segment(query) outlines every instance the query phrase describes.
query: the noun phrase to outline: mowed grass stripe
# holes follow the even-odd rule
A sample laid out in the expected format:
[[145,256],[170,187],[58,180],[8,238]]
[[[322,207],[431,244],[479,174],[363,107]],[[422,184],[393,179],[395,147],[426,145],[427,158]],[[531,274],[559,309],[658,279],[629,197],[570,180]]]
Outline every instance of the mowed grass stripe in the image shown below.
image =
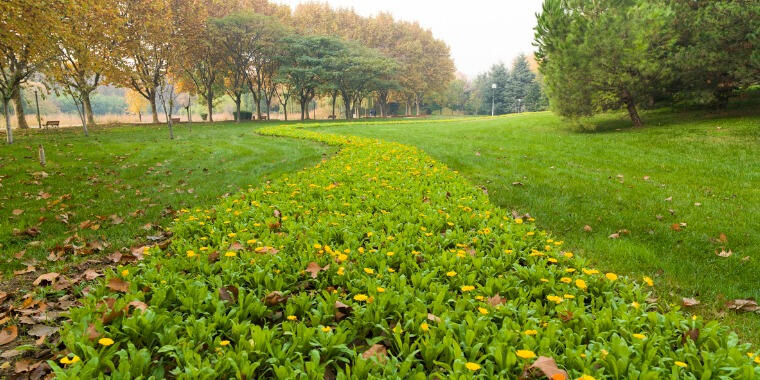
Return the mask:
[[685,317],[675,312],[661,313],[645,300],[654,283],[648,277],[640,284],[613,273],[601,273],[527,220],[516,219],[492,205],[484,192],[415,147],[372,139],[321,133],[295,126],[260,129],[263,134],[309,139],[343,147],[333,159],[230,198],[211,209],[184,209],[172,229],[174,242],[166,252],[151,248],[148,261],[113,272],[108,280],[92,291],[83,308],[72,312],[73,323],[62,333],[67,346],[79,360],[55,371],[60,377],[92,376],[105,372],[115,376],[172,376],[193,378],[264,377],[290,378],[335,376],[339,378],[516,377],[539,356],[553,357],[570,378],[637,376],[650,378],[718,375],[749,379],[760,374],[754,354],[722,325]]

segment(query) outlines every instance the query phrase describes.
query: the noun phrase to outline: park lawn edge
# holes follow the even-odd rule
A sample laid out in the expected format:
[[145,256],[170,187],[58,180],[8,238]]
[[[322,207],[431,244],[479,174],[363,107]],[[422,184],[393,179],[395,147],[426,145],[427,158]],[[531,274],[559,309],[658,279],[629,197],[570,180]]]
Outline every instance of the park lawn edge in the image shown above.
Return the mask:
[[[695,378],[718,376],[749,379],[760,375],[760,359],[724,325],[687,317],[677,311],[660,312],[647,299],[654,284],[648,277],[639,281],[597,271],[527,219],[516,218],[493,206],[486,195],[455,172],[413,147],[371,139],[310,131],[300,124],[258,129],[264,135],[303,138],[343,147],[336,156],[317,165],[227,199],[212,209],[183,210],[172,228],[174,241],[166,251],[151,247],[146,261],[116,270],[91,291],[82,308],[71,311],[72,322],[63,329],[62,338],[71,354],[51,364],[59,378],[95,377],[100,375],[210,378],[227,377],[427,377],[518,377],[540,356],[550,357],[572,378],[646,377]],[[310,128],[332,124],[307,124]]]

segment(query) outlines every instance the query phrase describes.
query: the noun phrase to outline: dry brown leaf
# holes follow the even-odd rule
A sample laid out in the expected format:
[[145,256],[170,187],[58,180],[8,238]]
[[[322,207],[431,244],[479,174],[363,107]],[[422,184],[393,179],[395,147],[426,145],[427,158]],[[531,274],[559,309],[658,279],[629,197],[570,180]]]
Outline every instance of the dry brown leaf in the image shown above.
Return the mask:
[[750,312],[755,312],[760,310],[760,307],[756,301],[752,299],[735,299],[726,303],[726,307],[731,310]]
[[0,345],[4,345],[13,341],[17,338],[18,334],[18,327],[14,325],[6,327],[0,331]]
[[585,225],[583,228],[584,231],[587,232],[592,232],[593,229],[592,228],[590,225]]
[[307,266],[306,270],[305,271],[310,273],[311,277],[311,278],[316,279],[318,275],[319,272],[325,270],[329,268],[329,264],[324,268],[315,262],[310,262]]
[[716,254],[720,257],[726,258],[732,256],[733,254],[733,252],[729,249],[727,252],[725,249],[721,249],[721,251],[720,252],[716,252]]
[[699,329],[690,329],[692,330],[685,331],[682,336],[682,343],[684,343],[684,345],[689,338],[695,342],[697,341],[699,337],[700,331]]
[[126,293],[129,289],[129,282],[119,278],[112,278],[107,282],[107,287],[112,290],[118,292],[122,292]]
[[133,308],[142,312],[144,312],[148,309],[148,305],[138,300],[135,300],[128,303],[127,308]]
[[93,340],[97,339],[100,337],[100,333],[98,332],[96,327],[93,323],[89,324],[86,330],[87,335],[88,339]]
[[719,236],[718,241],[722,243],[727,243],[727,236],[723,233],[722,232]]
[[18,209],[14,209],[12,212],[12,213],[14,216],[18,216],[22,214],[23,214],[24,210]]
[[681,229],[681,227],[679,223],[675,223],[671,225],[671,229],[674,231],[680,231]]
[[527,368],[520,377],[522,379],[527,379],[534,378],[536,374],[543,374],[547,379],[554,380],[567,380],[568,376],[567,372],[558,368],[554,359],[549,357],[539,356],[530,367]]
[[26,269],[14,271],[14,275],[20,275],[33,272],[37,270],[36,269],[35,267],[31,265],[27,265],[27,267]]
[[228,250],[231,251],[239,251],[245,248],[244,247],[240,242],[234,242],[229,246]]
[[44,337],[49,336],[55,333],[59,330],[57,327],[53,327],[42,324],[36,324],[28,331],[28,335],[35,337]]
[[119,216],[115,214],[111,215],[108,217],[111,219],[111,223],[114,225],[117,225],[123,223],[124,219]]
[[684,297],[683,299],[682,297],[682,306],[686,307],[690,307],[695,306],[700,304],[700,302],[694,298],[688,298]]
[[34,280],[33,285],[36,285],[34,286],[53,284],[58,277],[60,273],[51,272],[39,276]]
[[387,359],[387,350],[385,346],[381,344],[375,344],[361,354],[363,359],[369,359],[373,357],[376,358],[379,363],[384,364]]
[[273,291],[265,296],[264,301],[265,305],[272,306],[285,302],[288,299],[285,297],[283,297],[282,293],[278,291]]
[[498,294],[495,295],[491,297],[488,297],[487,301],[489,305],[493,307],[497,307],[501,305],[506,303],[506,299],[503,298]]
[[351,307],[339,301],[336,301],[334,305],[335,309],[335,319],[336,321],[340,321],[344,319],[349,315],[350,315],[353,310]]
[[238,288],[232,285],[228,285],[219,289],[218,293],[221,300],[227,302],[235,302],[238,296],[239,292]]
[[427,319],[433,322],[439,323],[441,320],[441,318],[431,313],[428,313],[427,315]]
[[617,239],[621,236],[620,235],[619,233],[614,233],[608,236],[611,239]]
[[89,269],[84,272],[84,278],[89,281],[91,281],[95,279],[96,278],[101,276],[101,274],[96,271],[92,269]]

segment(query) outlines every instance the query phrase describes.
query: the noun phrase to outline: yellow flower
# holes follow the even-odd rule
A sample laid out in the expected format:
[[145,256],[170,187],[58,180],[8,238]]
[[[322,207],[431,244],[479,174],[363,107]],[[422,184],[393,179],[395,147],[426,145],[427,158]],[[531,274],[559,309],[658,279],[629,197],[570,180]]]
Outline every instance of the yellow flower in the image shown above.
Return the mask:
[[226,346],[230,345],[230,341],[228,340],[223,340],[219,342],[219,345],[222,346]]
[[481,307],[480,308],[479,306],[478,310],[481,314],[486,315],[490,312],[485,308]]
[[523,222],[523,220],[518,218],[519,219],[515,219],[515,223],[518,224],[522,224]]
[[390,251],[386,253],[387,257],[388,255],[389,257],[394,255],[395,253]]
[[74,355],[71,359],[67,356],[60,359],[60,363],[66,365],[73,364],[78,362],[81,360],[78,356]]
[[616,281],[618,278],[618,276],[614,273],[606,273],[605,276],[608,280],[612,281]]
[[228,257],[234,257],[238,254],[237,253],[233,251],[229,251],[225,253],[225,256]]
[[594,269],[589,269],[583,268],[582,270],[585,274],[589,275],[598,274],[599,272],[598,270]]
[[467,362],[465,365],[466,368],[471,371],[476,371],[480,369],[481,367],[482,366],[478,364],[473,362]]
[[564,283],[569,284],[572,282],[572,279],[568,277],[563,277],[559,280]]
[[111,345],[115,343],[114,342],[112,339],[108,338],[100,338],[98,341],[99,344],[106,347]]
[[364,253],[365,251],[366,250],[362,247],[359,247],[358,250],[359,253]]
[[467,292],[471,291],[475,289],[475,287],[470,285],[464,285],[460,287],[460,288],[462,292]]
[[537,334],[537,330],[532,330],[532,329],[530,330],[526,330],[525,329],[524,334],[529,336],[533,336]]
[[585,281],[581,279],[576,279],[575,284],[578,288],[582,290],[586,290],[587,289],[587,285]]
[[370,268],[365,268],[363,269],[365,273],[370,274],[374,274],[374,270]]
[[675,361],[674,364],[679,367],[686,368],[687,366],[687,364],[683,362],[679,361]]
[[640,306],[641,305],[637,302],[635,301],[631,303],[631,306],[636,309],[638,309]]
[[388,272],[393,273],[395,272],[395,269],[389,267],[388,269],[387,267]]
[[576,380],[595,380],[595,378],[589,375],[585,374],[583,375]]
[[294,315],[291,315],[287,316],[287,319],[291,321],[296,321],[297,319],[298,318]]
[[382,293],[385,292],[385,288],[381,287],[377,287],[376,290],[378,293]]
[[187,257],[191,258],[196,256],[196,253],[192,250],[187,250],[186,253]]
[[548,300],[557,304],[561,303],[565,300],[563,298],[558,296],[553,295],[549,295],[545,298]]
[[566,299],[573,299],[576,297],[573,295],[569,294],[565,294],[562,296]]
[[318,250],[323,248],[322,247],[320,244],[316,243],[313,246],[313,248]]
[[637,333],[632,335],[633,337],[641,340],[646,339],[646,337],[645,335],[640,333]]
[[653,279],[647,276],[645,276],[644,275],[643,280],[648,286],[652,287],[654,284]]
[[536,358],[536,354],[532,351],[528,350],[517,350],[516,355],[521,358],[526,359]]
[[349,257],[345,254],[342,254],[342,253],[338,255],[337,260],[340,262],[346,261],[348,258]]
[[326,333],[332,331],[332,328],[329,326],[325,326],[321,328],[321,331],[326,332]]
[[364,294],[358,294],[353,297],[353,299],[356,301],[362,302],[368,300],[368,296]]
[[337,272],[338,275],[343,276],[344,274],[344,272],[345,268],[341,266],[341,268],[340,266]]
[[567,258],[571,258],[575,255],[571,252],[565,252],[563,255]]
[[450,271],[445,274],[449,277],[453,277],[457,275],[457,272],[453,271]]
[[429,331],[429,325],[425,322],[424,322],[420,325],[420,329],[425,332]]
[[756,356],[754,359],[754,361],[756,364],[760,365],[760,356]]
[[123,269],[125,270],[122,270],[121,274],[124,278],[125,277],[129,275],[129,271],[127,269]]
[[228,233],[228,235],[227,236],[231,238],[236,237],[237,234],[235,233]]
[[250,239],[245,242],[249,245],[252,245],[256,243],[258,241],[255,239]]

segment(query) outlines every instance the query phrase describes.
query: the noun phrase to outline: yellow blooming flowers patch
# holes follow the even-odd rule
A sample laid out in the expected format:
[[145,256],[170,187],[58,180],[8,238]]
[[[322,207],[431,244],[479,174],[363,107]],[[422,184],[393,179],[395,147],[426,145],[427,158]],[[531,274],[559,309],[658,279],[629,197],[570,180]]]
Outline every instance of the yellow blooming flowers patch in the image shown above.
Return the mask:
[[[487,195],[454,172],[414,147],[377,140],[322,132],[300,125],[286,125],[257,130],[263,135],[309,139],[341,147],[338,154],[300,172],[289,174],[223,200],[216,208],[183,210],[172,227],[172,244],[162,252],[158,247],[123,275],[110,274],[130,283],[127,293],[113,293],[104,283],[92,289],[82,308],[71,310],[72,323],[62,330],[62,341],[72,355],[51,364],[59,378],[315,378],[516,378],[541,357],[550,357],[573,379],[642,378],[760,378],[760,369],[752,349],[718,323],[688,318],[676,311],[663,314],[647,300],[654,281],[634,282],[622,275],[595,270],[583,258],[563,250],[563,244],[537,228],[531,219],[516,218],[491,204]],[[356,123],[367,128],[374,123]]]

